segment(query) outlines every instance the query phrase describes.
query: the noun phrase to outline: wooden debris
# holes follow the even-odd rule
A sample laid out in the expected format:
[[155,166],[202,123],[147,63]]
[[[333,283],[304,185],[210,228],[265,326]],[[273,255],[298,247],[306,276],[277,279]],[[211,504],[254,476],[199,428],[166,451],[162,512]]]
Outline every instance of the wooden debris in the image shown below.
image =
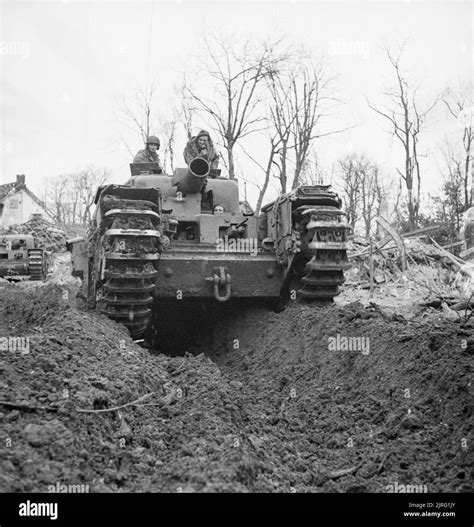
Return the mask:
[[[423,282],[427,282],[427,287],[423,284],[416,284],[423,287],[423,296],[429,290],[434,292],[438,298],[438,289],[450,289],[444,281],[461,268],[462,273],[469,277],[474,276],[474,266],[467,265],[463,268],[464,261],[448,251],[432,240],[427,234],[442,227],[437,226],[414,230],[408,233],[400,234],[393,228],[385,218],[379,217],[377,221],[390,235],[374,243],[372,240],[362,240],[357,236],[352,237],[351,246],[348,255],[353,267],[348,273],[346,285],[366,289],[384,284],[388,285],[392,284],[401,287],[408,284],[408,280],[412,281],[410,274],[416,274],[416,268],[420,265],[433,269]],[[434,287],[438,281],[443,282],[442,287]],[[411,284],[411,289],[417,289]]]
[[399,251],[399,254],[401,262],[401,270],[403,271],[407,268],[406,259],[406,253],[405,246],[400,236],[394,228],[390,224],[386,219],[381,216],[377,217],[377,223],[382,227],[388,232],[395,242]]

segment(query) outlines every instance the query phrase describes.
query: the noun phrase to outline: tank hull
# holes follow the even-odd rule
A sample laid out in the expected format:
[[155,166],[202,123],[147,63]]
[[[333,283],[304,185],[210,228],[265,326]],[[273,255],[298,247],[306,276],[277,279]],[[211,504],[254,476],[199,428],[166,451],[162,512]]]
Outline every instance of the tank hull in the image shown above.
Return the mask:
[[91,307],[98,307],[101,312],[129,328],[132,338],[142,338],[156,323],[155,310],[169,301],[179,301],[181,306],[198,299],[220,303],[242,298],[266,298],[276,300],[275,307],[287,299],[299,296],[307,300],[332,300],[339,292],[339,287],[344,281],[343,271],[349,266],[346,253],[347,228],[338,196],[328,186],[301,187],[279,197],[276,201],[266,205],[258,216],[240,206],[237,181],[220,178],[205,180],[208,166],[203,165],[201,180],[191,170],[177,169],[173,177],[163,174],[134,176],[124,185],[110,185],[99,190],[96,197],[97,207],[93,226],[86,240],[77,240],[72,244],[73,264],[77,275],[82,275],[84,291]]
[[32,235],[5,235],[0,238],[0,277],[12,278],[19,277],[27,277],[31,280],[45,280],[48,268],[48,257],[44,249],[37,247],[37,242]]
[[8,262],[0,262],[0,277],[9,277],[14,276],[29,275],[27,264],[23,262],[15,262],[12,261]]
[[231,253],[218,253],[210,248],[190,246],[170,251],[165,251],[161,254],[155,286],[155,298],[186,298],[193,297],[214,298],[214,283],[207,279],[211,277],[223,267],[230,276],[231,297],[278,297],[285,277],[283,269],[277,263],[273,254],[261,252],[254,256],[249,252]]

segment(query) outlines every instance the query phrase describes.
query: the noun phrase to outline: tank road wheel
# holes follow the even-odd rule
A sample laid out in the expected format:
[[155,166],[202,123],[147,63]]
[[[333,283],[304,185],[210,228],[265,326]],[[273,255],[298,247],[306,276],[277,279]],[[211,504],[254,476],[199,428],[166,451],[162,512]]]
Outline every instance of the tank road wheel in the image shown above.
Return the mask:
[[128,328],[132,337],[136,339],[143,337],[151,321],[153,294],[155,287],[155,280],[158,274],[157,267],[161,250],[161,234],[158,228],[160,217],[156,210],[156,205],[142,201],[113,199],[109,201],[103,224],[104,228],[103,243],[105,250],[105,260],[104,279],[98,304],[100,311]]
[[42,249],[30,249],[28,252],[28,271],[30,276],[30,280],[35,281],[41,281],[45,279],[45,267],[44,254]]
[[336,207],[307,207],[302,213],[303,219],[302,223],[306,228],[303,234],[302,248],[306,258],[306,263],[300,279],[302,286],[297,293],[303,298],[310,299],[331,300],[340,293],[339,287],[344,281],[344,270],[350,268],[350,264],[347,258],[346,241],[347,225],[342,221],[343,212]]

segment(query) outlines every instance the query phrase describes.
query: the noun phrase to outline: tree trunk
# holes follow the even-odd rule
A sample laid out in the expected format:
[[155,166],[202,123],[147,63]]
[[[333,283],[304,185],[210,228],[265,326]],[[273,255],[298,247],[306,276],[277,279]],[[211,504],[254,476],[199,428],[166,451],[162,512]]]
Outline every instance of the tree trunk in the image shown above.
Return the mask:
[[262,188],[259,195],[256,207],[255,214],[257,217],[260,212],[264,196],[268,187],[271,173],[271,169],[275,152],[275,148],[273,144],[270,152],[268,161],[265,174],[265,180]]
[[174,173],[174,151],[172,146],[170,145],[169,151],[170,157],[170,162],[171,172]]
[[[465,206],[466,210],[471,206],[473,202],[474,182],[474,169],[472,171],[470,154],[472,138],[470,133],[467,140],[466,150],[465,169],[465,200],[466,198]],[[469,197],[468,189],[469,179],[471,183],[471,194]],[[471,174],[468,173],[471,167]]]
[[255,215],[258,216],[259,215],[263,200],[265,194],[268,187],[269,181],[269,174],[268,174],[265,179],[264,184],[259,194],[259,196],[257,202],[255,211]]
[[413,202],[413,195],[412,190],[413,189],[409,188],[407,189],[408,193],[408,204],[409,222],[409,226],[410,230],[415,230],[416,228],[416,219],[415,210]]
[[281,152],[280,156],[281,160],[281,172],[280,177],[281,187],[281,191],[283,194],[287,192],[287,147],[288,146],[284,145]]
[[300,176],[301,172],[301,167],[299,162],[297,159],[297,163],[295,169],[295,173],[292,185],[292,190],[293,190],[298,187],[299,183]]
[[229,179],[235,179],[234,157],[233,152],[233,145],[229,145],[227,148],[228,154],[228,161],[229,167],[228,165],[229,175]]

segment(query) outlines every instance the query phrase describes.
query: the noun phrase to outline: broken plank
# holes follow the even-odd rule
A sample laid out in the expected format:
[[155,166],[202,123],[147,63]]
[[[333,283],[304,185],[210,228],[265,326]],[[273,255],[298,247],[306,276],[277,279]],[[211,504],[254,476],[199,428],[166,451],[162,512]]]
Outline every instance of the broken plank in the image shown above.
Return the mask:
[[376,220],[379,225],[386,230],[388,234],[392,237],[398,248],[400,253],[401,263],[401,270],[403,271],[407,268],[406,257],[406,253],[405,246],[402,239],[398,233],[383,216],[379,216]]
[[418,229],[401,234],[403,238],[407,237],[416,236],[421,234],[425,234],[430,232],[434,232],[445,226],[446,225],[436,225],[434,226],[426,227]]

